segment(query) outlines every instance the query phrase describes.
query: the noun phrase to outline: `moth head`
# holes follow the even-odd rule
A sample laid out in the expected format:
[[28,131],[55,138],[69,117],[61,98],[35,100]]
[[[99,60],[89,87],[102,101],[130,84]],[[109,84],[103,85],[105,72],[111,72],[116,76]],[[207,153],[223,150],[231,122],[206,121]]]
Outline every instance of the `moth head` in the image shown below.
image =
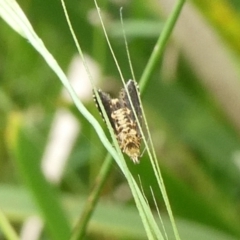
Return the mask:
[[138,145],[137,145],[133,143],[129,143],[124,150],[125,153],[132,159],[134,163],[139,163],[140,150]]

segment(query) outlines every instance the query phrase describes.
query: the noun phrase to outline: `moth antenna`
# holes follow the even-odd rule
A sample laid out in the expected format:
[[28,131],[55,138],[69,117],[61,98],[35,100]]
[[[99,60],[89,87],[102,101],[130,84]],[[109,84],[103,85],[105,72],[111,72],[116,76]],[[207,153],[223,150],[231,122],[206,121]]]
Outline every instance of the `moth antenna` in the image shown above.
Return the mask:
[[[127,58],[128,58],[129,65],[133,80],[136,82],[136,80],[134,72],[132,63],[131,58],[131,57],[128,45],[127,40],[126,34],[123,21],[123,7],[121,7],[120,10],[120,19],[121,21],[122,31],[124,39],[125,46],[127,54]],[[142,156],[146,150],[146,144],[142,154],[141,153],[141,158]],[[139,128],[141,128],[141,126],[138,122]],[[146,142],[150,141],[149,140],[149,136],[148,135],[148,140]],[[139,100],[140,102],[140,99]]]
[[97,0],[94,0],[94,1],[98,14],[101,24],[104,34],[105,37],[111,53],[117,68],[121,79],[124,85],[125,83],[121,69],[119,65],[116,57],[113,50],[111,43],[107,34],[107,32],[104,24],[103,21],[101,14],[100,9],[97,3]]

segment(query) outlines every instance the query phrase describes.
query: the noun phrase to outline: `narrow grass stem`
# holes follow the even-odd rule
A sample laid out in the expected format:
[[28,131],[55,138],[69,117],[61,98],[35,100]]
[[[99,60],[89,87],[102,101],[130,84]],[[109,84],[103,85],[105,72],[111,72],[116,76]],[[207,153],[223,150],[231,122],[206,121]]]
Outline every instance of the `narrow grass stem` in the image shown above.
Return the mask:
[[18,238],[17,234],[13,228],[4,214],[1,210],[0,208],[0,228],[4,234],[6,238],[6,239],[13,240],[19,240],[19,236]]
[[178,0],[171,14],[167,20],[162,32],[159,37],[157,42],[151,55],[142,75],[140,79],[139,85],[140,87],[141,93],[143,92],[146,86],[146,85],[150,78],[152,73],[158,62],[162,57],[167,42],[179,17],[180,13],[185,2],[185,0]]
[[108,154],[105,159],[102,165],[99,173],[97,177],[96,176],[95,184],[87,200],[80,218],[79,219],[74,229],[71,237],[70,240],[76,240],[81,239],[84,237],[88,223],[91,217],[96,205],[99,198],[99,193],[100,195],[101,190],[105,183],[111,171],[112,164],[113,162],[112,158],[110,154]]

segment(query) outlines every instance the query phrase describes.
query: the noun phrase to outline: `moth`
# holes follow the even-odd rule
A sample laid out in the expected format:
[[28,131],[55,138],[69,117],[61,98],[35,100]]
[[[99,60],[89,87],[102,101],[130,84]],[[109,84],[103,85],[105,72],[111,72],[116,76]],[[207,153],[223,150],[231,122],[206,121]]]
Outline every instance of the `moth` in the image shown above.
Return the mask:
[[[98,89],[98,93],[109,120],[116,136],[120,149],[130,157],[134,163],[139,163],[141,141],[142,137],[136,118],[136,116],[141,126],[142,120],[142,111],[140,103],[140,96],[137,83],[133,80],[129,80],[126,84],[126,89],[124,88],[120,90],[118,98],[112,98],[109,94],[102,91]],[[100,106],[97,99],[95,95],[93,96],[99,111],[104,119]],[[129,96],[128,96],[127,92],[128,90]]]

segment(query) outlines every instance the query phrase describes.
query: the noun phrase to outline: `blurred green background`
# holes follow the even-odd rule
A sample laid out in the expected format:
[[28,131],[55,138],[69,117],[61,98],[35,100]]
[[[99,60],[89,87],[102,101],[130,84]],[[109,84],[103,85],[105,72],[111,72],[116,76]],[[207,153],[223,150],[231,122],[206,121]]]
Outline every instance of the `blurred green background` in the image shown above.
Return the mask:
[[[182,239],[217,239],[240,239],[240,69],[240,2],[236,0],[215,0],[203,1],[195,0],[186,2],[172,37],[168,43],[163,57],[148,83],[141,97],[173,211]],[[18,35],[1,20],[0,37],[0,207],[19,232],[26,218],[39,213],[24,182],[24,175],[17,163],[22,151],[28,157],[29,165],[40,164],[49,143],[49,134],[54,127],[54,120],[59,112],[64,110],[77,119],[80,129],[75,129],[76,137],[70,144],[70,154],[65,157],[62,174],[55,187],[63,202],[63,208],[71,220],[78,218],[87,196],[91,189],[106,153],[96,134],[89,124],[76,110],[74,106],[62,93],[62,85],[40,56],[27,41]],[[123,20],[136,79],[139,79],[175,2],[171,0],[103,1],[99,3],[112,45],[125,79],[132,78],[127,57],[120,21],[119,10],[123,6]],[[97,211],[91,220],[86,239],[146,239],[145,235],[129,189],[124,178],[114,162],[112,171],[103,189]],[[66,3],[69,15],[79,42],[83,50],[96,64],[100,75],[97,80],[97,86],[116,95],[122,86],[118,72],[107,45],[92,1],[71,0]],[[69,66],[77,52],[64,16],[60,1],[23,0],[19,3],[33,27],[65,72],[69,72]],[[129,162],[129,167],[135,176],[140,176],[144,191],[154,212],[156,208],[150,190],[152,186],[161,213],[165,216],[166,210],[158,189],[154,189],[156,183],[146,153],[138,166]],[[83,102],[108,132],[98,113],[91,96],[91,91],[86,89],[87,98]],[[40,239],[51,239],[45,230]],[[4,238],[0,228],[0,240]],[[81,82],[80,88],[84,88],[84,82]],[[82,78],[81,72],[77,78]],[[59,159],[57,153],[54,158]]]

